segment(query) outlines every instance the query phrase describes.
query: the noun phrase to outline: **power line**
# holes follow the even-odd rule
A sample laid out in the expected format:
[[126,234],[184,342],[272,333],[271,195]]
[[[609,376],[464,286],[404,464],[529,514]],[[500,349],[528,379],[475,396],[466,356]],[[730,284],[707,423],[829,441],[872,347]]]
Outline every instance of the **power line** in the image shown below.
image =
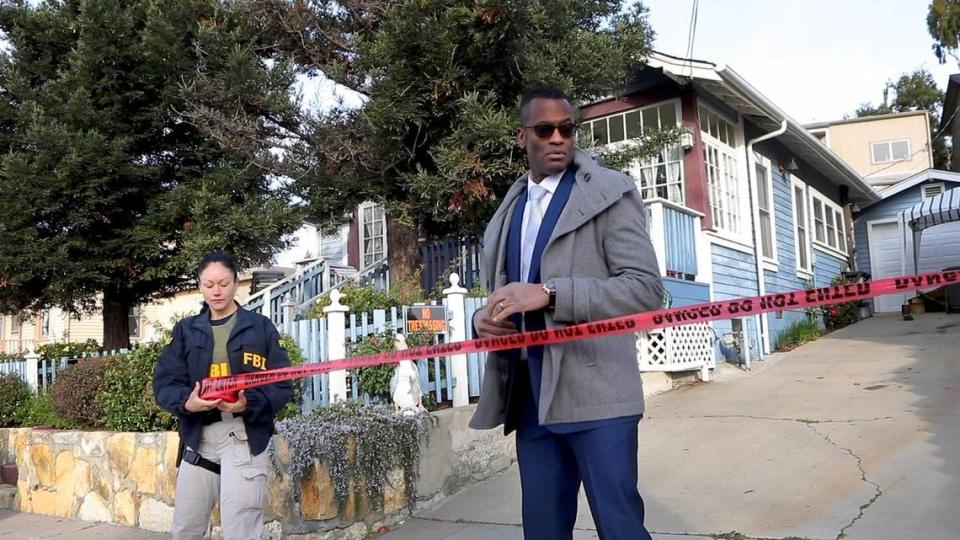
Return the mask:
[[692,60],[695,38],[698,16],[698,10],[699,0],[693,0],[693,2],[690,20],[688,32],[688,37],[687,48],[685,56],[688,62],[691,72],[692,77]]

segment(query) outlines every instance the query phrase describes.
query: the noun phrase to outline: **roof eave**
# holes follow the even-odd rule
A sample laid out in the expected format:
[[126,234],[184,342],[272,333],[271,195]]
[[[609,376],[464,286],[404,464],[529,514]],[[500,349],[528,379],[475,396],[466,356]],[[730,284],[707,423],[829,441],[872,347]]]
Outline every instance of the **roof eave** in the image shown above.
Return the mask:
[[732,69],[728,67],[720,67],[715,70],[721,80],[744,98],[750,101],[767,116],[777,122],[787,121],[788,132],[802,141],[838,173],[840,180],[850,188],[857,191],[866,202],[876,202],[882,199],[881,195],[863,180],[861,176],[835,154],[818,141],[800,124],[791,118],[751,85]]

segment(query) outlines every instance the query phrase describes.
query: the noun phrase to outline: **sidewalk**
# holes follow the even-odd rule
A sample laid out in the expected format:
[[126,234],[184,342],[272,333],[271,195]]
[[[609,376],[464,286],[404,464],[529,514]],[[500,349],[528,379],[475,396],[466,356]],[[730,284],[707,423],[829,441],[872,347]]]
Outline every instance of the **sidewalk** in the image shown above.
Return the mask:
[[[960,316],[930,314],[908,323],[897,317],[879,317],[862,322],[789,353],[773,355],[746,374],[727,365],[718,381],[673,391],[650,400],[645,420],[640,425],[640,488],[645,500],[648,527],[656,540],[684,540],[712,538],[735,531],[751,538],[847,539],[852,540],[955,540],[960,532],[960,467]],[[494,478],[469,487],[432,510],[424,512],[386,536],[386,540],[520,540],[519,481],[515,465]],[[575,539],[598,538],[582,493]]]
[[35,514],[19,513],[6,510],[0,510],[0,537],[4,540],[27,540],[55,538],[65,540],[169,540],[170,535],[150,532],[138,529],[113,525],[72,520]]

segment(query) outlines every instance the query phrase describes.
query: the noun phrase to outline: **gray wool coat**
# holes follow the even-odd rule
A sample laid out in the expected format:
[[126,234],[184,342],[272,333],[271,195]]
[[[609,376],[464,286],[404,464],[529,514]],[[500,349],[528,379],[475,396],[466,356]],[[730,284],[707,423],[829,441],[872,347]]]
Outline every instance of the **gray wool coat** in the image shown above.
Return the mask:
[[[577,150],[574,159],[576,181],[569,199],[543,252],[541,270],[542,282],[553,280],[557,287],[555,310],[545,314],[547,329],[657,309],[662,305],[663,287],[655,254],[647,232],[645,208],[634,182],[629,176],[600,166],[584,152]],[[643,414],[644,408],[642,384],[638,366],[635,334],[627,334],[547,346],[544,352],[539,407],[539,421],[542,425],[596,420]],[[515,205],[526,184],[526,174],[511,187],[484,233],[480,270],[485,287],[492,291],[506,285],[505,249],[510,219]],[[505,422],[508,356],[501,352],[490,352],[487,358],[479,403],[469,425],[476,429],[492,429]]]

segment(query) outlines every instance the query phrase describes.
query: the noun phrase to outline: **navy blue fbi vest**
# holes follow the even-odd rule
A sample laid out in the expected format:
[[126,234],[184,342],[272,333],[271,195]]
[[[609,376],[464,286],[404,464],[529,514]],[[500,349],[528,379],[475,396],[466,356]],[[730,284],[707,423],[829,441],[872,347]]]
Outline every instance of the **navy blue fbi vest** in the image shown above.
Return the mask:
[[[572,164],[562,177],[542,220],[532,254],[528,283],[540,283],[542,255],[569,198],[575,182],[575,170]],[[526,424],[537,423],[540,388],[542,378],[543,346],[528,347],[526,362],[520,360],[519,351],[515,351],[514,361],[520,364],[516,369],[523,369],[524,362],[529,374],[529,390],[533,401],[518,398],[517,394],[524,395],[526,389],[512,388],[509,407],[521,407],[526,410],[516,410],[516,420],[520,427],[528,427]],[[521,270],[521,246],[523,215],[527,200],[527,193],[524,189],[517,202],[512,213],[506,246],[507,283],[522,281]],[[554,424],[543,427],[554,433],[571,433],[600,427],[621,422],[639,420],[639,415],[600,420]],[[511,321],[519,328],[523,328],[527,331],[543,330],[546,326],[543,311],[539,310],[521,315],[517,314],[511,317]],[[516,376],[516,372],[511,369],[511,375]]]

